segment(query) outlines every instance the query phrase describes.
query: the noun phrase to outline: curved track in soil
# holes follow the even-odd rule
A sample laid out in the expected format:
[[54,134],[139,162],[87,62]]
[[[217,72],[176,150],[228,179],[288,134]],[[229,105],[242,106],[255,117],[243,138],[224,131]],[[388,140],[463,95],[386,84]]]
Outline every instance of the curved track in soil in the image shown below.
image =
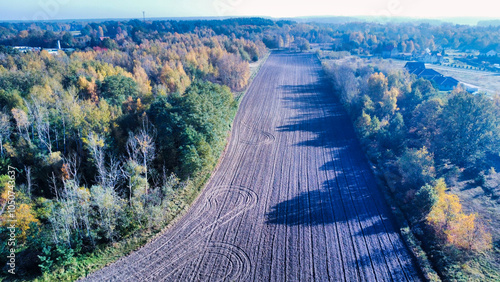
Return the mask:
[[342,107],[328,90],[318,59],[311,53],[272,53],[250,86],[237,115],[228,149],[212,179],[192,207],[180,220],[154,241],[130,255],[88,277],[89,281],[329,281],[421,281],[421,275],[390,218],[390,212],[375,185],[375,181],[355,136],[352,125]]

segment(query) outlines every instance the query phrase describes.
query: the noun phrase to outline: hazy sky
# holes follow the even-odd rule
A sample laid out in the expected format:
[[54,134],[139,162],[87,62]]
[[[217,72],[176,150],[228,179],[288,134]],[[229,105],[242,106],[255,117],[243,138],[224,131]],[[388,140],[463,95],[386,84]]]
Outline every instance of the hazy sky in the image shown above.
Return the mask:
[[495,0],[453,0],[312,0],[171,0],[60,0],[0,0],[0,20],[37,20],[99,18],[142,18],[142,11],[146,11],[146,17],[222,16],[261,16],[284,17],[328,15],[347,16],[363,15],[372,16],[420,17],[431,18],[456,17],[493,17],[500,18],[500,3]]

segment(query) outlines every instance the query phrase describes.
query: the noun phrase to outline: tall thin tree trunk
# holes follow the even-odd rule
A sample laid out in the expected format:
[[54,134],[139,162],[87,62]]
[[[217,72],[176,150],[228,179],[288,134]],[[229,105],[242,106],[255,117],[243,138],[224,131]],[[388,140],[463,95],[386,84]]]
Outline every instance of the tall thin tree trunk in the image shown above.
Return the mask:
[[63,145],[64,155],[66,155],[66,132],[65,121],[63,117]]
[[27,182],[27,194],[30,199],[31,199],[32,182],[31,173],[31,166],[25,166]]

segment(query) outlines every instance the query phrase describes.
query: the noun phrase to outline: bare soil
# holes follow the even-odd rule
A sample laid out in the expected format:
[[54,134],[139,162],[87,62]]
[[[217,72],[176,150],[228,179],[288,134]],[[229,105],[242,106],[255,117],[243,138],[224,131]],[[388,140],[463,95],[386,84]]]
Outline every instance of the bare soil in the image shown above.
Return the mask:
[[233,127],[231,140],[220,165],[198,199],[184,216],[163,234],[136,252],[89,276],[88,281],[361,281],[419,281],[422,277],[391,219],[391,213],[376,185],[374,177],[357,141],[351,122],[339,102],[334,99],[325,82],[319,60],[311,53],[289,53],[273,52],[260,70],[243,99]]

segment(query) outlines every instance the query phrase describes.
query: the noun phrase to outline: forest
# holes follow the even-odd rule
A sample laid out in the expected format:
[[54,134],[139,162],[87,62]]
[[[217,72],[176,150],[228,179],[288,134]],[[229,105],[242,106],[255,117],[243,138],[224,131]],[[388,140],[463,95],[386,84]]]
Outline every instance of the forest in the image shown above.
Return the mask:
[[[390,44],[405,52],[450,48],[500,51],[500,27],[455,25],[354,23],[319,24],[257,18],[187,21],[139,21],[0,23],[0,205],[5,209],[12,205],[9,190],[14,175],[16,188],[15,203],[17,210],[17,273],[22,277],[45,279],[74,279],[107,263],[102,257],[118,258],[144,243],[142,234],[158,232],[189,206],[213,170],[224,148],[239,101],[234,94],[245,90],[250,78],[249,63],[262,59],[269,49],[289,47],[294,44],[304,51],[309,49],[309,43],[323,43],[342,54],[374,55]],[[459,198],[449,189],[464,178],[483,185],[499,178],[497,172],[500,147],[500,100],[499,96],[472,95],[459,88],[450,93],[441,93],[427,80],[417,80],[406,73],[382,67],[355,63],[336,64],[327,62],[324,67],[333,89],[350,114],[366,153],[398,202],[411,228],[441,276],[453,280],[468,280],[477,270],[484,276],[496,278],[494,256],[498,249],[487,224],[476,213],[464,211]],[[46,51],[21,53],[12,46],[55,48],[59,39],[63,48],[75,48],[73,52],[60,51],[55,56]],[[0,247],[0,263],[4,274],[8,272],[7,257],[9,250],[4,243]],[[7,241],[10,235],[8,225],[0,227],[0,241]],[[498,186],[494,186],[487,192],[498,198]],[[110,255],[110,245],[119,250]]]
[[155,20],[143,22],[139,20],[91,22],[80,21],[20,23],[0,23],[0,45],[9,46],[24,46],[51,48],[55,48],[59,39],[63,48],[75,48],[82,49],[99,47],[113,49],[130,44],[141,44],[143,40],[160,39],[174,33],[193,33],[200,36],[211,35],[224,35],[229,37],[254,41],[262,41],[269,48],[287,47],[297,39],[304,38],[310,43],[328,43],[337,51],[348,51],[354,54],[379,54],[388,46],[394,46],[401,52],[421,52],[427,48],[431,51],[441,51],[448,48],[462,51],[477,50],[483,53],[493,50],[500,53],[500,25],[482,25],[474,26],[445,23],[441,24],[419,23],[377,23],[373,22],[299,23],[289,20],[275,20],[260,18],[234,18],[222,20]]
[[[17,217],[16,239],[17,275],[29,277],[75,267],[75,260],[95,253],[108,245],[148,230],[161,229],[191,202],[215,165],[224,147],[238,103],[232,94],[246,87],[249,77],[249,62],[256,61],[267,52],[262,42],[224,36],[207,31],[206,34],[176,33],[162,35],[161,39],[143,39],[140,44],[123,44],[119,48],[76,51],[70,54],[62,52],[54,56],[44,50],[40,52],[14,53],[4,52],[0,54],[0,162],[1,204],[4,209],[15,205]],[[7,273],[8,246],[4,243],[0,248],[2,269]],[[3,224],[0,231],[1,241],[9,239],[8,224]],[[15,180],[15,198],[11,197],[8,188],[12,175]]]

